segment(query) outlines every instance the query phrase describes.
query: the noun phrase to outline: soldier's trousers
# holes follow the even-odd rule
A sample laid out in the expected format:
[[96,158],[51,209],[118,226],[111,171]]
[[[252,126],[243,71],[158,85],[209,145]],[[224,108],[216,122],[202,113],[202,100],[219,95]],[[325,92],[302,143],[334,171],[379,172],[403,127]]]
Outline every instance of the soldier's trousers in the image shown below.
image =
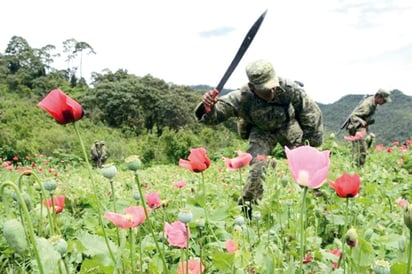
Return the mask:
[[302,140],[302,131],[297,123],[291,122],[287,128],[280,130],[276,133],[264,132],[258,130],[252,129],[249,138],[249,146],[247,150],[253,157],[250,166],[249,177],[243,189],[242,197],[240,197],[240,201],[249,201],[255,203],[262,199],[263,191],[263,183],[269,162],[257,156],[260,155],[264,157],[271,155],[273,149],[278,143],[283,146],[288,146],[289,148],[293,148],[301,144]]
[[365,164],[366,160],[367,152],[367,144],[365,140],[366,139],[360,139],[352,142],[352,153],[354,162],[356,166],[361,167]]

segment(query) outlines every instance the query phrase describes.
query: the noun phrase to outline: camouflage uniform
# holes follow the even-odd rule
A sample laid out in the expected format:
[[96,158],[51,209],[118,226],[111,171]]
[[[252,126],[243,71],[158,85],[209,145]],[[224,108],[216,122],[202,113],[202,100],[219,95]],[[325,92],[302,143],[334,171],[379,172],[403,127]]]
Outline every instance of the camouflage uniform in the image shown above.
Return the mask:
[[103,141],[96,141],[91,147],[91,158],[93,166],[96,167],[101,168],[103,164],[104,164],[108,157],[106,150],[105,142]]
[[241,198],[244,201],[256,202],[262,198],[263,190],[262,180],[263,182],[267,163],[256,158],[258,155],[269,156],[277,144],[291,148],[307,143],[313,146],[320,146],[323,140],[323,131],[322,114],[317,104],[307,96],[302,87],[296,82],[277,77],[279,82],[276,91],[275,98],[270,102],[263,100],[254,94],[247,84],[238,90],[236,90],[218,98],[217,102],[209,113],[205,113],[202,103],[197,106],[195,112],[197,118],[200,122],[211,125],[220,123],[232,117],[238,117],[239,132],[242,138],[248,138],[249,142],[249,146],[247,150],[253,157],[251,164],[249,177]]
[[[390,102],[391,100],[387,91],[380,88],[375,95],[369,95],[354,109],[349,118],[349,123],[347,127],[349,134],[353,136],[356,135],[356,132],[364,131],[368,132],[368,127],[376,121],[372,118],[376,110],[378,105],[375,100],[376,95],[381,95],[384,99],[386,103],[386,101]],[[352,142],[352,153],[355,164],[360,167],[364,165],[366,161],[367,152],[368,148],[368,144],[366,138],[362,138]],[[366,122],[365,126],[362,125],[362,121]]]

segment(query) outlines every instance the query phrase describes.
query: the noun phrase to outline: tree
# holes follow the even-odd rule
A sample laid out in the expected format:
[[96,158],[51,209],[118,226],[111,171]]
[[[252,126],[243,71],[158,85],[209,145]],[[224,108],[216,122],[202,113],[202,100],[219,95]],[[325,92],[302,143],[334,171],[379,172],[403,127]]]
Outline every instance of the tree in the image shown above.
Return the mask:
[[79,64],[80,70],[80,79],[82,79],[82,71],[83,53],[85,50],[86,54],[92,54],[90,53],[96,54],[96,52],[94,50],[88,43],[84,42],[77,42],[75,45],[75,49],[74,54],[76,54],[80,52],[80,66]]

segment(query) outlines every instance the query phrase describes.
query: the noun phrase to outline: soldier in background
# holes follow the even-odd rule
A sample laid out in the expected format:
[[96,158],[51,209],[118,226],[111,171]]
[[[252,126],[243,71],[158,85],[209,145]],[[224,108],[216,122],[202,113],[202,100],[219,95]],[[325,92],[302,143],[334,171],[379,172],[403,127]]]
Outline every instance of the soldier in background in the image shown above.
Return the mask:
[[[373,124],[375,121],[373,117],[378,105],[382,105],[390,101],[391,103],[390,92],[384,89],[379,89],[374,95],[370,95],[365,98],[352,112],[348,119],[347,123],[346,128],[351,136],[355,136],[357,132],[361,132],[363,131],[368,132],[369,126]],[[353,159],[355,163],[358,167],[362,167],[365,164],[367,155],[368,145],[366,138],[360,138],[352,142],[352,149]]]
[[96,167],[101,168],[103,164],[104,164],[108,157],[106,150],[105,142],[103,141],[96,141],[91,147],[91,158],[93,166]]
[[247,65],[246,72],[249,82],[239,89],[217,98],[218,90],[210,90],[203,95],[202,101],[195,109],[196,118],[200,122],[211,125],[220,123],[232,117],[238,117],[238,130],[241,137],[249,141],[247,152],[253,156],[251,163],[248,180],[238,201],[249,218],[251,213],[251,205],[258,202],[262,198],[263,192],[263,181],[268,162],[261,159],[271,155],[272,151],[277,144],[291,148],[306,144],[313,146],[321,146],[323,139],[323,126],[321,110],[315,102],[306,95],[302,83],[278,77],[275,72],[271,63],[265,60],[257,60]]

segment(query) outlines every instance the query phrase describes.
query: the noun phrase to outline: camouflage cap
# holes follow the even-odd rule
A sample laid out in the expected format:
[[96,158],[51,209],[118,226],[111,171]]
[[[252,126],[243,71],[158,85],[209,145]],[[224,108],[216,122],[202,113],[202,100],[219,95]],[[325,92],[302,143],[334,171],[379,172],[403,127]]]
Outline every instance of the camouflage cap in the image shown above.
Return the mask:
[[250,83],[254,85],[257,90],[264,90],[271,89],[275,87],[279,86],[279,81],[277,76],[271,63],[265,60],[258,60],[248,64],[246,67],[246,73],[248,77]]
[[390,92],[388,90],[384,89],[380,88],[382,89],[379,89],[376,93],[376,95],[380,95],[384,100],[386,102],[390,103],[392,101],[390,97]]

